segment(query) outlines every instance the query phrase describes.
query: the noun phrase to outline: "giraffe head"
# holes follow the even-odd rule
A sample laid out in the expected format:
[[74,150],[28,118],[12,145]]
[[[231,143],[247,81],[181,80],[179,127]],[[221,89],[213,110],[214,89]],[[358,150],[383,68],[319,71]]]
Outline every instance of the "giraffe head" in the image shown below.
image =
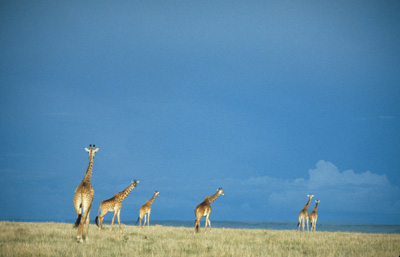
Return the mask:
[[314,196],[315,195],[307,195],[307,197],[311,200]]
[[155,196],[160,196],[158,191],[155,191],[154,195],[155,193]]
[[222,187],[220,188],[219,188],[217,192],[218,192],[218,195],[222,195],[225,196],[224,192],[223,191]]
[[137,184],[140,182],[138,180],[134,180],[130,182],[132,183],[134,187],[137,187]]
[[92,148],[92,145],[89,145],[89,149],[87,148],[84,149],[89,153],[89,159],[93,159],[95,155],[95,153],[100,149],[98,148],[96,149],[94,144]]
[[320,201],[321,200],[315,200],[316,204],[318,205]]

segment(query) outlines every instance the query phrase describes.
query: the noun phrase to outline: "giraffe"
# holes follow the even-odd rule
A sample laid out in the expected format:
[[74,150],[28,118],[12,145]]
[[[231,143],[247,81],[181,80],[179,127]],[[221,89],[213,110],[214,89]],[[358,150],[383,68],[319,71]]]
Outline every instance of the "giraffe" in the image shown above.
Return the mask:
[[318,216],[317,211],[320,200],[316,200],[316,205],[313,211],[310,215],[311,231],[316,231],[316,225]]
[[311,200],[314,195],[307,195],[307,196],[309,199],[305,206],[304,207],[299,214],[298,219],[298,231],[300,231],[300,225],[302,222],[302,229],[304,232],[304,223],[307,222],[307,231],[309,231],[309,224],[308,226],[309,215],[308,211],[309,205]]
[[206,218],[205,227],[205,233],[207,228],[207,223],[209,226],[211,232],[211,224],[209,218],[212,209],[211,207],[211,203],[217,199],[219,195],[221,195],[225,196],[225,195],[222,188],[219,188],[216,193],[211,196],[205,197],[203,202],[198,205],[195,209],[195,214],[196,218],[195,225],[195,233],[200,231],[200,221],[203,216],[207,217]]
[[147,225],[149,226],[150,215],[151,211],[151,205],[154,201],[157,195],[158,197],[160,192],[156,191],[151,199],[146,202],[139,210],[139,215],[136,225],[139,221],[140,227],[142,227],[142,223],[141,222],[144,216],[144,226],[146,223],[146,215],[147,217]]
[[76,238],[78,242],[83,242],[83,232],[85,220],[86,218],[86,235],[85,240],[89,240],[88,233],[90,218],[89,219],[94,194],[94,190],[91,184],[91,179],[93,166],[93,162],[95,154],[99,149],[98,147],[96,150],[95,145],[89,145],[89,149],[85,147],[85,149],[89,154],[89,164],[87,170],[83,179],[76,189],[74,195],[73,200],[73,204],[77,215],[77,219],[74,225],[74,228],[77,228],[77,236]]
[[[131,184],[124,190],[116,194],[111,198],[107,200],[105,200],[100,203],[98,213],[101,211],[100,215],[96,217],[95,221],[100,230],[102,229],[103,219],[105,215],[109,212],[114,212],[114,214],[111,225],[110,230],[112,230],[113,224],[115,220],[116,214],[118,217],[119,228],[121,231],[120,215],[120,211],[122,207],[122,201],[129,195],[133,188],[137,187],[138,182],[140,181],[135,180],[131,182]],[[98,222],[99,219],[99,224]]]

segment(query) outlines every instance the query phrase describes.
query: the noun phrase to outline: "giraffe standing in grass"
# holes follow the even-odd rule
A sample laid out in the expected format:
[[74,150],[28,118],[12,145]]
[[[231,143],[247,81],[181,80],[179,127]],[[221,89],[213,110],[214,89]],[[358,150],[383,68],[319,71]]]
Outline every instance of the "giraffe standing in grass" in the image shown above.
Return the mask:
[[205,227],[205,233],[207,228],[207,223],[209,226],[211,232],[211,224],[209,218],[212,209],[211,207],[211,203],[217,199],[219,195],[221,195],[225,196],[225,195],[222,188],[219,188],[215,194],[211,196],[205,197],[204,201],[198,205],[195,209],[195,214],[196,218],[195,225],[195,233],[200,231],[200,221],[203,216],[207,217],[206,218]]
[[313,211],[310,215],[311,231],[316,231],[316,225],[318,217],[317,211],[320,200],[316,200],[316,205]]
[[144,227],[146,223],[146,215],[147,217],[147,225],[149,226],[150,215],[151,211],[151,205],[154,201],[157,196],[159,196],[159,192],[157,191],[156,191],[151,199],[146,202],[139,210],[139,216],[137,221],[136,224],[139,222],[140,222],[140,227],[142,227],[142,220],[144,216],[144,225],[143,223]]
[[[115,217],[118,216],[119,229],[121,230],[120,215],[120,211],[122,207],[122,202],[130,193],[137,185],[140,182],[135,180],[131,182],[131,184],[124,190],[116,194],[111,198],[107,200],[102,201],[100,204],[98,212],[102,211],[100,215],[96,217],[95,221],[100,231],[102,228],[103,220],[105,215],[109,212],[114,212],[114,214],[111,225],[110,230],[112,230],[113,224],[115,220]],[[99,219],[99,224],[98,222]]]
[[299,214],[298,219],[298,231],[300,231],[300,225],[302,222],[302,231],[304,231],[304,223],[307,222],[307,231],[309,231],[309,223],[308,225],[309,218],[309,214],[308,210],[309,206],[311,200],[314,195],[308,195],[306,196],[310,199],[308,201],[302,210]]
[[94,190],[91,184],[91,180],[93,165],[93,161],[96,153],[99,149],[95,149],[95,145],[90,145],[89,148],[84,148],[89,154],[89,164],[85,175],[83,179],[76,189],[74,195],[73,200],[73,204],[77,215],[77,219],[75,223],[74,228],[78,228],[77,232],[77,236],[76,238],[78,242],[83,242],[83,232],[85,220],[86,218],[86,235],[85,240],[89,240],[88,233],[90,218],[89,219],[94,194]]

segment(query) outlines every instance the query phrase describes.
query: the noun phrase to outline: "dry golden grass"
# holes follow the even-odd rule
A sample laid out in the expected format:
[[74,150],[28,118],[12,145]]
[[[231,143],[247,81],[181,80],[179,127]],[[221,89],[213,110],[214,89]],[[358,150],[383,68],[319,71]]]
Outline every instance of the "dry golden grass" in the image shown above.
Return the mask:
[[140,229],[136,226],[123,226],[121,233],[116,225],[113,231],[109,231],[109,226],[104,226],[105,230],[99,231],[95,225],[91,225],[89,229],[89,236],[90,240],[83,243],[77,243],[75,239],[76,230],[72,229],[72,224],[58,223],[34,223],[12,222],[0,222],[0,256],[364,256],[400,256],[400,234],[375,234],[336,232],[318,232],[312,233],[292,231],[247,229],[227,229],[215,228],[211,232],[195,234],[193,228],[152,226]]

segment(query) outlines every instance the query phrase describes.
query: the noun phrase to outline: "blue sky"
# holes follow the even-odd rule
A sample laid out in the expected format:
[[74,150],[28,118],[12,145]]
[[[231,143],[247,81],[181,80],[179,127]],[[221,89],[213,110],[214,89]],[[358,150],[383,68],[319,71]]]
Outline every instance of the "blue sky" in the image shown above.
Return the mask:
[[211,220],[264,221],[295,221],[309,194],[315,194],[310,210],[315,207],[314,199],[319,199],[319,222],[340,222],[400,223],[400,5],[398,1],[160,1],[137,2],[133,1],[37,1],[33,2],[3,1],[0,5],[0,131],[0,199],[5,207],[0,213],[0,220],[28,220],[63,221],[77,218],[72,203],[73,192],[84,176],[88,163],[85,147],[94,143],[100,150],[95,156],[92,182],[95,192],[91,218],[96,216],[99,203],[126,188],[134,178],[141,182],[124,201],[121,216],[122,221],[136,220],[140,206],[152,197],[154,191],[161,191],[153,206],[152,219],[171,219],[194,220],[194,207],[222,186],[226,195],[214,201]]

